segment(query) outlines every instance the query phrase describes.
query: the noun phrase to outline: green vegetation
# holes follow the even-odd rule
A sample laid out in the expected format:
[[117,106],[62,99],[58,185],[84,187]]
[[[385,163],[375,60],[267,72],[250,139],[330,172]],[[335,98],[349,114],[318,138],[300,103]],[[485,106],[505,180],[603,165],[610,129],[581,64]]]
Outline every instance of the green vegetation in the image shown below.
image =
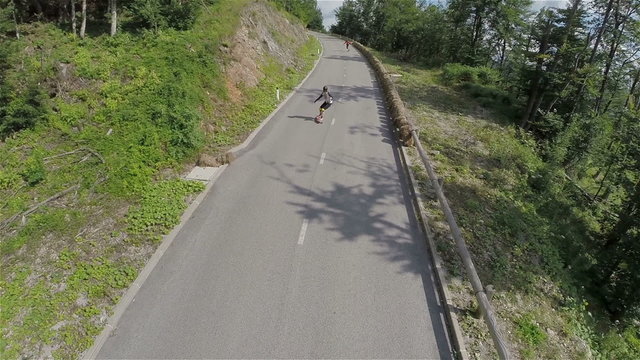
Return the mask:
[[166,233],[179,223],[179,217],[186,208],[186,203],[181,199],[190,194],[199,192],[204,189],[204,184],[197,182],[187,181],[179,179],[175,179],[147,185],[141,194],[140,202],[138,206],[128,212],[127,219],[127,232],[132,235],[151,235],[159,233]]
[[[0,194],[0,250],[2,261],[0,276],[0,358],[76,358],[92,344],[94,336],[100,332],[112,308],[157,246],[160,238],[176,225],[190,198],[203,189],[203,184],[178,179],[202,151],[218,156],[244,139],[277,104],[272,93],[276,86],[286,94],[305,76],[316,58],[317,39],[289,38],[287,32],[302,30],[280,29],[276,42],[296,53],[293,67],[284,66],[278,58],[267,56],[256,63],[264,76],[256,86],[240,88],[241,97],[231,95],[220,67],[234,60],[224,50],[239,27],[242,14],[252,5],[263,19],[281,15],[264,2],[245,0],[222,0],[210,2],[134,1],[119,9],[118,33],[111,37],[100,20],[106,12],[106,3],[88,7],[97,16],[89,17],[85,38],[75,37],[68,18],[51,16],[54,2],[41,1],[42,13],[35,17],[32,5],[21,3],[0,11],[0,37],[3,43],[0,53]],[[16,28],[11,20],[16,13],[20,38],[14,37]],[[151,9],[148,4],[163,5]]]
[[298,18],[310,29],[318,31],[324,31],[322,14],[317,5],[317,0],[299,0],[295,1],[287,0],[272,0],[279,8],[283,9],[294,16]]
[[[452,0],[443,5],[413,0],[346,0],[336,13],[337,22],[330,30],[400,59],[431,68],[427,70],[391,61],[404,75],[399,82],[402,99],[410,103],[423,129],[421,137],[438,163],[438,171],[449,183],[445,186],[469,241],[484,282],[506,283],[503,294],[521,310],[530,303],[551,299],[550,309],[535,316],[555,313],[552,308],[564,309],[556,316],[578,326],[548,328],[556,333],[543,345],[521,351],[525,357],[554,358],[554,353],[569,354],[571,358],[596,356],[633,357],[633,350],[614,352],[608,347],[617,342],[625,342],[623,349],[633,349],[640,319],[640,136],[640,64],[638,60],[640,9],[635,1],[597,0],[571,0],[562,8],[543,8],[533,15],[530,0],[491,2],[480,0]],[[554,338],[570,338],[572,333],[590,345],[576,343],[574,350],[553,348]],[[586,302],[591,316],[582,317],[582,304],[574,311],[566,305]],[[546,294],[544,288],[556,288],[559,295]],[[515,314],[504,312],[512,326]],[[610,337],[609,332],[630,336]],[[440,243],[445,252],[450,247]]]
[[468,84],[466,83],[485,85],[496,85],[500,80],[500,75],[497,70],[486,67],[477,67],[456,63],[451,63],[443,66],[442,71],[442,77],[447,84]]
[[195,22],[201,5],[195,2],[182,2],[170,0],[133,0],[128,7],[132,14],[133,21],[136,21],[157,32],[160,29],[172,28],[179,30],[186,30],[191,28]]
[[534,321],[534,316],[530,314],[525,314],[515,321],[517,328],[517,334],[527,345],[532,346],[537,346],[543,343],[547,338],[547,336]]
[[[450,68],[428,69],[406,63],[376,52],[389,71],[402,75],[396,82],[400,94],[420,129],[420,138],[436,165],[438,175],[443,178],[445,191],[465,236],[481,278],[485,284],[493,284],[497,291],[493,303],[509,334],[509,341],[523,358],[553,358],[561,355],[570,358],[596,357],[622,359],[637,358],[638,328],[631,323],[615,325],[610,323],[595,297],[583,285],[586,280],[581,270],[589,254],[583,253],[568,260],[567,254],[575,254],[571,244],[581,243],[601,230],[596,215],[583,208],[583,195],[577,187],[565,179],[564,174],[556,164],[543,161],[534,137],[517,130],[502,107],[480,102],[467,88],[449,80],[447,74],[474,71],[457,66],[453,73]],[[424,169],[417,163],[413,167],[427,200],[427,211],[432,217],[438,248],[443,256],[449,274],[455,277],[464,277],[464,271],[452,241],[446,237],[448,230]],[[475,337],[466,347],[479,358],[493,357],[488,331],[481,320],[465,314],[460,320],[466,334]],[[468,285],[461,284],[452,286],[456,306],[470,310],[474,307],[473,293]]]

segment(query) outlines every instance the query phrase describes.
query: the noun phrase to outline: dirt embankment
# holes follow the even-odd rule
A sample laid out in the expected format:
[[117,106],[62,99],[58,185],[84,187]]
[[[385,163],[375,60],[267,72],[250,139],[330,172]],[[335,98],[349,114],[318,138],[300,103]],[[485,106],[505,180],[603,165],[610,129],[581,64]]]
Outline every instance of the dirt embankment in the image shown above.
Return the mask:
[[[236,109],[251,100],[247,98],[247,93],[257,86],[268,74],[265,69],[269,62],[275,62],[278,66],[293,72],[300,72],[303,62],[298,57],[297,51],[309,38],[305,29],[298,21],[290,20],[270,5],[260,1],[252,3],[244,9],[241,15],[240,24],[235,34],[220,46],[221,62],[223,66],[224,80],[228,96],[224,101],[214,99],[216,109],[211,119],[205,121],[203,127],[208,136],[213,137],[216,133],[225,131],[236,121],[232,117]],[[228,154],[224,154],[224,149],[206,147],[197,160],[197,166],[217,166],[232,161]]]
[[242,89],[252,88],[258,85],[259,81],[263,79],[265,75],[262,69],[262,65],[267,55],[273,57],[277,62],[286,67],[292,67],[297,64],[295,49],[299,48],[308,38],[305,29],[301,26],[290,21],[284,17],[273,8],[261,2],[255,2],[244,10],[241,19],[241,25],[236,33],[227,44],[223,45],[221,49],[226,55],[224,72],[227,87],[232,101],[237,102],[243,98]]

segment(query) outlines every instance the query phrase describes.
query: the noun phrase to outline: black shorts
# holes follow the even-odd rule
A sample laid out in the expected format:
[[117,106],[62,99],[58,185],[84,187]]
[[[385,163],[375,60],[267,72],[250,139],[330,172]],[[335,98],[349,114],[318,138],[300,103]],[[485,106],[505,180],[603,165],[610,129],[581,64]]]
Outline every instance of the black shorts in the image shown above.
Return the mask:
[[325,102],[319,107],[324,110],[325,110],[329,108],[332,104],[332,103]]

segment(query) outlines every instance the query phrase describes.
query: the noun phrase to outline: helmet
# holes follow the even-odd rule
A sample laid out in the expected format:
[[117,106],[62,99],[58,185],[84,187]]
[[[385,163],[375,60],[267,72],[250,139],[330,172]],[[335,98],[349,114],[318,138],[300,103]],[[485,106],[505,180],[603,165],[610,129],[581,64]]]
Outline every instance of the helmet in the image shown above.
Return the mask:
[[328,91],[328,86],[324,85],[326,86],[323,86],[323,91]]

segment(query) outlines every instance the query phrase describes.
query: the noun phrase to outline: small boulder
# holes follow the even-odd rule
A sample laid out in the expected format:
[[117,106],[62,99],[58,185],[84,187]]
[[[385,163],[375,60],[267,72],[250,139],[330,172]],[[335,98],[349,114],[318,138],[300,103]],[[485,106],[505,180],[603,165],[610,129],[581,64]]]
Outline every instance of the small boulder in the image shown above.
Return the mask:
[[201,153],[196,163],[197,166],[204,167],[216,167],[220,166],[220,163],[219,163],[217,158],[208,154],[202,154]]

